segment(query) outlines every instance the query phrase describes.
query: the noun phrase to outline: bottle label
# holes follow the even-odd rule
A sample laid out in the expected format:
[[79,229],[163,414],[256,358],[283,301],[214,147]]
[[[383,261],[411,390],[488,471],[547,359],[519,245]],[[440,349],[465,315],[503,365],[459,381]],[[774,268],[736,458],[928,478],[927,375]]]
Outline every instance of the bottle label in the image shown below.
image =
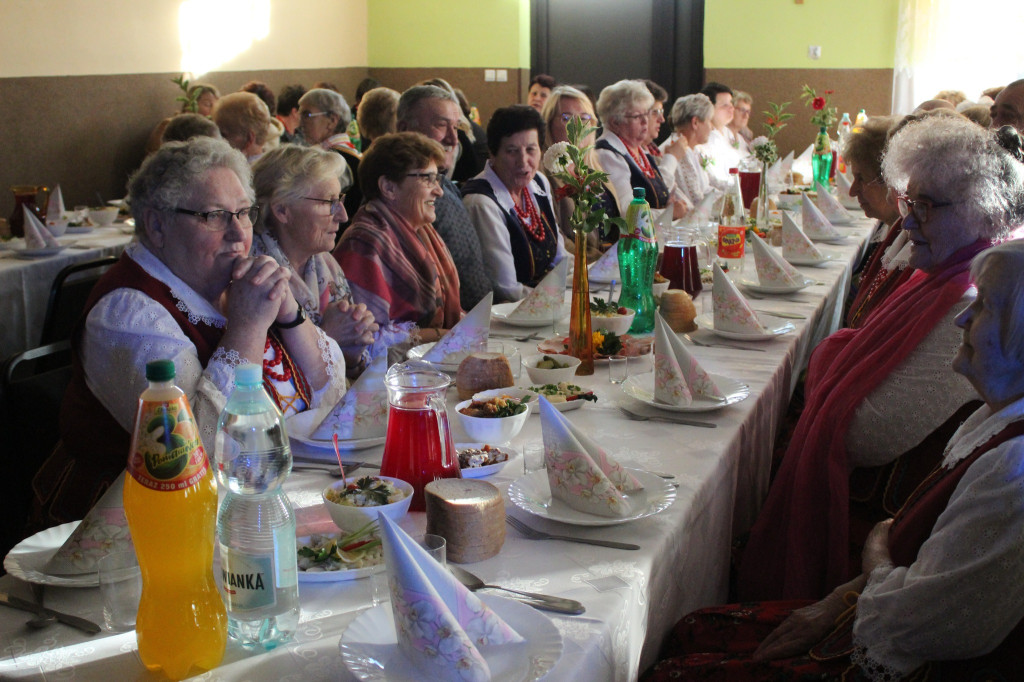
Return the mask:
[[628,210],[628,218],[629,222],[632,226],[631,236],[644,242],[649,243],[655,243],[655,233],[651,211],[645,206],[636,207],[630,206]]
[[718,245],[717,254],[719,258],[734,259],[742,259],[744,255],[745,237],[745,227],[741,226],[737,226],[719,225],[718,232]]
[[229,548],[221,543],[220,547],[222,582],[225,603],[229,611],[235,613],[273,606],[276,602],[276,592],[274,578],[274,555],[254,555]]
[[208,473],[208,460],[199,435],[198,427],[186,400],[182,399],[174,402],[152,401],[141,401],[128,460],[127,470],[138,483],[150,489],[160,491],[175,491],[187,489],[195,485]]

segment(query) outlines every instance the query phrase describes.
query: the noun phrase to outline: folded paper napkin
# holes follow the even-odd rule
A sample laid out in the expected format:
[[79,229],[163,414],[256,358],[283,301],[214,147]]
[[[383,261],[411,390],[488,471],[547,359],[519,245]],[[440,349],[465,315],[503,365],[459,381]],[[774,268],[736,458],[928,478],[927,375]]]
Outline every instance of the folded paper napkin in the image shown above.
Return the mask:
[[629,516],[633,511],[632,504],[623,494],[641,490],[643,486],[604,450],[579,430],[549,403],[546,398],[540,397],[540,411],[545,453],[545,464],[552,497],[581,512],[615,518]]
[[98,560],[109,553],[131,548],[132,542],[123,506],[123,493],[125,474],[121,474],[115,481],[58,550],[47,562],[44,569],[45,573],[57,575],[76,575],[96,573]]
[[448,364],[457,364],[471,353],[485,346],[489,335],[490,316],[493,294],[489,292],[477,305],[428,351],[424,354],[423,359],[430,362]]
[[551,321],[556,313],[561,316],[562,307],[565,293],[569,258],[565,257],[553,267],[513,311],[509,317],[521,320],[539,320]]
[[828,190],[818,182],[816,188],[817,195],[815,203],[825,217],[834,223],[838,223],[849,224],[852,220],[852,216]]
[[824,259],[823,255],[806,235],[802,231],[788,212],[783,212],[782,238],[783,246],[783,259],[790,260],[806,261],[813,260],[819,261]]
[[618,257],[618,242],[616,242],[597,260],[588,267],[589,279],[596,282],[609,282],[620,277]]
[[799,156],[794,159],[791,165],[791,172],[798,173],[803,177],[805,182],[808,182],[813,176],[812,164],[813,148],[813,144],[810,144]]
[[763,334],[765,331],[756,314],[752,309],[747,301],[717,263],[713,266],[713,280],[712,293],[714,329],[720,331],[742,333]]
[[803,276],[771,247],[762,240],[756,233],[752,233],[751,243],[754,256],[759,283],[764,286],[794,286],[802,284],[804,280]]
[[384,377],[388,368],[387,353],[382,350],[370,363],[359,377],[349,388],[341,401],[329,413],[313,433],[313,438],[317,440],[330,440],[335,433],[342,439],[347,440],[380,437],[385,435],[388,415],[388,400]]
[[715,399],[724,399],[724,395],[708,374],[699,364],[660,315],[655,316],[654,374],[655,388],[655,401],[678,406],[691,404],[695,395]]
[[67,224],[67,220],[64,215],[65,208],[59,183],[54,190],[49,195],[46,214],[46,224],[50,226],[57,226],[62,227]]
[[804,192],[801,210],[802,210],[802,226],[804,234],[813,240],[825,240],[838,238],[840,235],[829,220],[813,202],[809,198]]
[[787,176],[792,172],[795,159],[794,151],[790,150],[786,156],[782,159],[781,164],[782,177],[783,182],[787,182]]
[[843,207],[850,209],[854,209],[859,208],[859,203],[857,199],[851,195],[852,181],[843,173],[836,173],[836,182],[838,193],[838,200]]
[[491,680],[490,670],[477,647],[515,645],[526,641],[475,595],[464,586],[392,520],[382,514],[378,517],[382,532],[383,551],[391,596],[391,602],[399,648],[426,678],[456,682]]
[[58,247],[60,244],[49,230],[36,215],[25,206],[23,206],[24,224],[24,236],[27,249],[40,249],[48,247]]
[[693,210],[696,221],[708,222],[712,220],[712,212],[716,201],[722,192],[711,187],[701,201]]

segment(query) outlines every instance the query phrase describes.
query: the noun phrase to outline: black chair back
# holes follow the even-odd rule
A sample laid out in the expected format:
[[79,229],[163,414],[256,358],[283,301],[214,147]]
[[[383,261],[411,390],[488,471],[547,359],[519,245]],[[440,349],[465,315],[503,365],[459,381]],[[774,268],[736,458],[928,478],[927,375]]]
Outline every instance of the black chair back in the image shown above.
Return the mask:
[[106,270],[117,261],[117,257],[109,256],[94,260],[70,265],[64,268],[57,274],[51,287],[40,343],[44,346],[65,339],[70,339],[75,324],[82,313],[92,288]]

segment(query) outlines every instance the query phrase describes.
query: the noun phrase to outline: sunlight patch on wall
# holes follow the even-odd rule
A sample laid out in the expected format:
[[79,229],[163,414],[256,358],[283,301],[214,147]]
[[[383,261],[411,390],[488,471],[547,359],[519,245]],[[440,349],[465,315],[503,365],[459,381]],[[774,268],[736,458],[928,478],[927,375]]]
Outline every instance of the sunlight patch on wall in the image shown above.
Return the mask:
[[268,37],[270,28],[270,0],[183,0],[179,10],[179,34],[182,51],[181,70],[197,78],[218,68],[249,49],[254,42]]

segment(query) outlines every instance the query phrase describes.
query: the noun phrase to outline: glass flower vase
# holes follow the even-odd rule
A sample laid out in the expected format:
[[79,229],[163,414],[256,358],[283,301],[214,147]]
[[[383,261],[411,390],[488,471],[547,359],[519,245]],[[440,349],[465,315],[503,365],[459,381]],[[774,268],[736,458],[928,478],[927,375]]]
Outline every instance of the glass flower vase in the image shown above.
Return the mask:
[[766,235],[770,234],[770,210],[768,198],[768,163],[761,163],[761,170],[758,195],[757,212],[755,217],[757,229],[762,233]]
[[594,353],[591,326],[589,282],[587,263],[587,236],[581,229],[574,229],[575,254],[571,303],[569,341],[568,355],[581,359],[581,363],[577,369],[576,374],[581,376],[594,374]]

